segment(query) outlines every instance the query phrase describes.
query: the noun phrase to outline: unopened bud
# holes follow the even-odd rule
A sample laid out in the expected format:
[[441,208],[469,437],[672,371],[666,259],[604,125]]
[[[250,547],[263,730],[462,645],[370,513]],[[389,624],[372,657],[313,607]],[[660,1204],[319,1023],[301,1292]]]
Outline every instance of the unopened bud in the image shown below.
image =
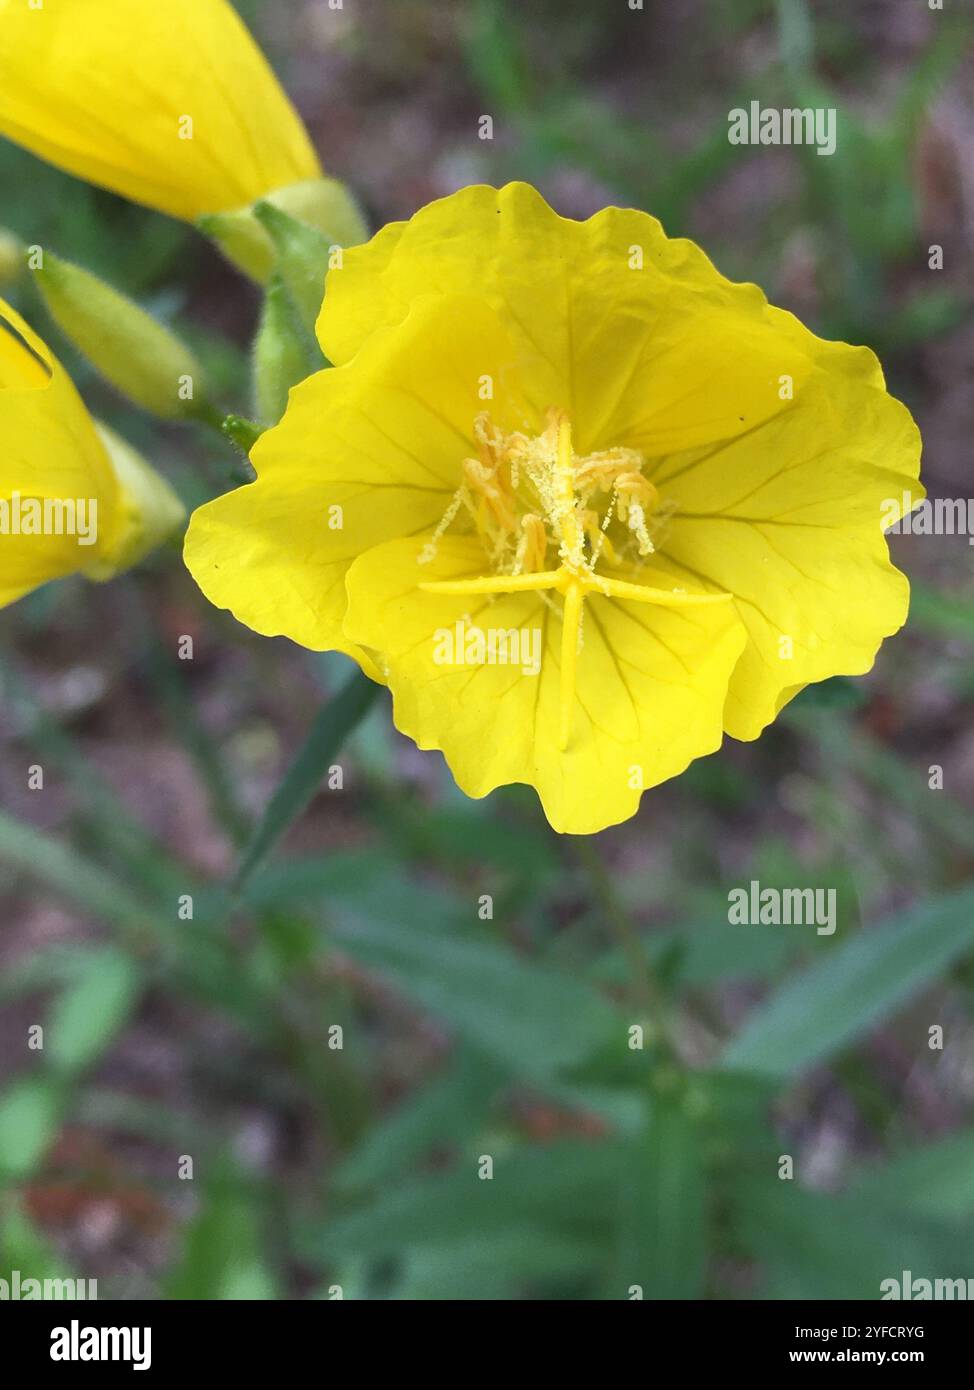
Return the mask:
[[133,301],[81,267],[45,252],[42,263],[34,273],[47,307],[65,334],[112,385],[137,404],[163,419],[198,415],[205,401],[202,371],[190,349],[174,334]]
[[107,540],[98,562],[86,572],[91,579],[108,579],[135,564],[151,551],[166,542],[185,522],[186,508],[168,482],[128,443],[101,421],[94,421],[120,487],[114,532]]

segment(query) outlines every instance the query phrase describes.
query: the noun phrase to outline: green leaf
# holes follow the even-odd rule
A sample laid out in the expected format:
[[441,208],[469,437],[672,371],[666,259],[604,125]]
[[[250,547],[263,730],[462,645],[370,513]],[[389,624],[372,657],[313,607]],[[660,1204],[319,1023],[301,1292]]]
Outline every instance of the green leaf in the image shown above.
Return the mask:
[[805,686],[796,698],[795,704],[801,708],[812,707],[829,710],[853,710],[859,708],[865,703],[866,695],[861,684],[842,676],[835,676],[825,680]]
[[69,1076],[84,1070],[96,1060],[126,1023],[139,995],[141,978],[134,964],[117,950],[107,948],[92,954],[58,999],[47,1029],[46,1052],[54,1068]]
[[586,1277],[600,1258],[598,1247],[590,1242],[554,1235],[526,1220],[516,1226],[446,1243],[433,1243],[410,1249],[404,1262],[403,1275],[393,1294],[397,1301],[421,1301],[496,1300],[537,1296],[571,1297],[584,1290]]
[[137,942],[144,943],[147,937],[148,911],[111,875],[35,827],[21,824],[0,811],[0,860],[54,889],[59,896],[76,905],[94,918],[115,925]]
[[306,808],[347,735],[363,717],[377,696],[381,687],[357,670],[337,695],[325,705],[318,715],[306,740],[273,796],[245,852],[235,879],[236,890],[241,891],[254,871],[287,828]]
[[542,1081],[582,1061],[625,1033],[625,1024],[594,990],[576,978],[522,960],[506,946],[478,935],[484,924],[471,922],[468,934],[426,929],[418,924],[408,931],[394,913],[378,919],[338,917],[332,927],[332,938],[341,949],[362,964],[378,972],[484,1052],[510,1068],[516,1075]]
[[276,1283],[261,1252],[262,1214],[258,1201],[250,1194],[236,1190],[234,1183],[236,1174],[225,1161],[211,1177],[204,1190],[202,1209],[188,1229],[181,1258],[167,1280],[165,1297],[175,1300],[266,1300],[276,1298]]
[[261,866],[247,882],[244,896],[249,905],[264,910],[275,910],[294,903],[339,906],[364,917],[393,918],[411,929],[426,930],[456,929],[461,909],[457,898],[443,890],[432,892],[419,886],[405,875],[399,862],[377,848],[362,852],[354,851],[333,854],[327,857],[303,856]]
[[871,1200],[877,1200],[935,1217],[951,1220],[974,1217],[974,1130],[969,1129],[926,1146],[910,1148],[892,1156],[887,1162],[862,1167],[853,1179],[853,1191]]
[[616,1269],[617,1284],[611,1296],[628,1299],[631,1287],[638,1286],[644,1299],[695,1299],[701,1296],[706,1266],[707,1234],[707,1196],[698,1126],[689,1118],[680,1100],[667,1098],[652,1102],[643,1131],[630,1145],[626,1177],[622,1185],[621,1218]]
[[723,1055],[722,1067],[785,1079],[827,1059],[888,1015],[960,957],[973,949],[974,889],[968,888],[912,909],[883,926],[862,932],[843,944],[829,948],[827,956],[814,967],[793,978],[754,1013]]
[[57,1134],[60,1123],[62,1095],[59,1087],[47,1079],[27,1078],[14,1082],[0,1097],[0,1175],[7,1178],[20,1179],[30,1175],[40,1163]]
[[405,801],[399,789],[391,788],[377,805],[376,818],[390,833],[391,843],[408,859],[434,859],[455,872],[470,864],[480,868],[491,866],[513,875],[530,876],[533,889],[557,871],[560,861],[551,837],[525,821],[502,819],[503,813],[491,814],[481,804],[461,802],[444,807],[428,808],[419,803]]
[[224,762],[220,745],[200,717],[199,704],[181,669],[183,663],[173,660],[169,644],[160,631],[158,616],[150,603],[144,601],[136,586],[130,587],[140,632],[144,634],[144,653],[156,694],[175,737],[183,744],[208,794],[214,814],[238,849],[246,842],[250,828],[249,820],[239,805],[233,781]]
[[479,1154],[469,1151],[462,1168],[406,1184],[388,1184],[370,1204],[317,1230],[311,1228],[298,1236],[301,1247],[312,1259],[327,1260],[390,1255],[409,1248],[478,1240],[529,1223],[540,1229],[584,1239],[607,1239],[615,1224],[619,1186],[626,1172],[629,1152],[613,1142],[587,1143],[568,1141],[542,1147],[527,1147],[496,1155],[491,1180],[478,1178]]
[[349,1190],[375,1185],[421,1160],[433,1147],[455,1146],[467,1140],[485,1120],[503,1075],[495,1066],[468,1049],[461,1049],[444,1072],[373,1127],[343,1162],[335,1175],[336,1186]]
[[0,1002],[8,1001],[23,995],[63,985],[84,970],[91,955],[91,947],[64,943],[55,943],[17,961],[6,967],[0,980]]
[[807,73],[814,62],[814,25],[806,0],[776,0],[776,5],[779,49],[782,61],[786,68],[798,73]]
[[942,593],[911,581],[911,589],[909,622],[919,628],[937,635],[974,641],[974,598]]
[[765,1282],[760,1296],[777,1299],[808,1299],[875,1300],[883,1297],[882,1281],[902,1278],[903,1271],[910,1270],[915,1278],[968,1278],[974,1276],[973,1224],[960,1227],[906,1211],[898,1200],[885,1205],[852,1193],[835,1195],[804,1190],[773,1173],[763,1180],[746,1179],[731,1194],[731,1221],[737,1237],[748,1254],[761,1262]]

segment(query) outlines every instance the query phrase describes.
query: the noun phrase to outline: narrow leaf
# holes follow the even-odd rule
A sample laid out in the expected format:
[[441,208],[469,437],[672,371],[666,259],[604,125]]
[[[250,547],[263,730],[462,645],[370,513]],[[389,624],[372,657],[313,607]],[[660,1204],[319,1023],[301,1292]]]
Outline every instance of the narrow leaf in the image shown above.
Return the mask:
[[628,1298],[633,1287],[640,1289],[642,1299],[693,1299],[701,1297],[706,1258],[706,1193],[699,1131],[677,1100],[664,1099],[651,1105],[643,1132],[632,1142],[627,1175],[622,1185],[622,1207],[617,1268],[618,1287],[609,1296]]
[[375,700],[380,687],[357,670],[341,690],[319,713],[306,740],[273,796],[245,852],[236,876],[235,888],[241,890],[257,867],[290,825],[308,806],[320,784],[321,780],[349,732],[357,725]]
[[968,888],[907,911],[884,926],[861,932],[841,946],[829,948],[827,956],[815,966],[792,979],[754,1013],[724,1053],[723,1068],[785,1079],[829,1058],[897,1008],[960,957],[974,948],[974,889]]
[[456,1145],[467,1139],[486,1118],[492,1097],[501,1081],[498,1069],[470,1050],[461,1050],[442,1076],[438,1076],[416,1095],[409,1098],[370,1131],[343,1162],[335,1176],[336,1185],[349,1190],[373,1185],[407,1169],[435,1146]]
[[323,1260],[391,1254],[412,1246],[433,1246],[488,1237],[530,1223],[542,1230],[589,1238],[609,1235],[617,1206],[618,1189],[629,1155],[613,1142],[590,1143],[564,1141],[542,1147],[525,1147],[496,1157],[490,1181],[479,1178],[479,1156],[471,1151],[459,1168],[408,1183],[386,1184],[376,1198],[363,1207],[328,1224],[299,1233],[299,1245],[310,1258]]
[[731,1193],[731,1223],[745,1251],[761,1263],[765,1284],[758,1297],[781,1299],[878,1300],[890,1292],[887,1280],[901,1282],[907,1270],[916,1278],[970,1278],[974,1272],[971,1256],[971,1224],[958,1225],[906,1210],[900,1202],[877,1203],[859,1194],[827,1194],[800,1189],[793,1182],[781,1181],[773,1171],[763,1180],[746,1179]]
[[474,927],[468,935],[440,930],[406,929],[393,914],[385,918],[337,919],[332,928],[333,939],[347,954],[391,980],[408,996],[454,1028],[456,1033],[522,1077],[544,1080],[586,1059],[625,1034],[625,1024],[595,990],[575,977],[525,961],[500,942],[478,938]]
[[96,919],[111,923],[135,938],[145,940],[148,912],[112,875],[79,855],[75,851],[32,826],[24,825],[0,811],[0,861],[54,889],[59,896],[76,905]]

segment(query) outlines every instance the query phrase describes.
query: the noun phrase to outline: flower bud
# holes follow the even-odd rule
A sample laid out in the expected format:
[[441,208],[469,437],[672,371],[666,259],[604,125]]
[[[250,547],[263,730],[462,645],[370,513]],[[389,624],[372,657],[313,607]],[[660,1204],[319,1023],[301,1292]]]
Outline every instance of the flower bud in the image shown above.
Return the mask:
[[174,334],[134,302],[85,269],[45,252],[35,273],[42,296],[55,322],[104,377],[133,402],[164,419],[197,415],[205,403],[202,370],[189,348]]
[[126,441],[102,421],[94,420],[95,427],[106,451],[119,488],[116,512],[115,529],[95,564],[85,571],[87,577],[98,580],[111,578],[119,572],[132,566],[171,537],[185,520],[186,512],[180,499],[167,481]]

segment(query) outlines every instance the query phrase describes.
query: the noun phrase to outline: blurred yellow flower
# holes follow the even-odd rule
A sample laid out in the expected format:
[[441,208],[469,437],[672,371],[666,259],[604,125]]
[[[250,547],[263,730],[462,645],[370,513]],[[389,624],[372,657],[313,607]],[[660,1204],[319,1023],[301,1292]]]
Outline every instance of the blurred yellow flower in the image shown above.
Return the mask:
[[0,133],[48,161],[88,181],[184,220],[239,208],[284,187],[320,178],[320,166],[303,124],[229,0],[50,0],[38,7],[21,0],[0,0]]
[[257,480],[201,508],[191,519],[185,559],[205,594],[261,634],[284,634],[311,648],[344,650],[392,690],[396,725],[422,748],[441,748],[460,787],[477,798],[505,783],[531,783],[557,831],[591,833],[634,814],[641,793],[719,747],[723,732],[752,740],[806,683],[869,670],[882,639],[902,626],[909,584],[891,564],[880,520],[883,501],[916,488],[921,440],[906,409],[889,396],[872,351],[820,340],[751,285],[726,281],[693,242],[667,239],[655,218],[610,207],[583,224],[560,218],[530,186],[467,188],[384,230],[331,271],[317,333],[335,366],[294,388],[285,417],[252,450]]
[[170,535],[184,518],[183,506],[167,483],[118,435],[91,419],[64,369],[19,315],[0,299],[0,607],[48,581],[79,571],[94,579],[105,579],[135,562]]

